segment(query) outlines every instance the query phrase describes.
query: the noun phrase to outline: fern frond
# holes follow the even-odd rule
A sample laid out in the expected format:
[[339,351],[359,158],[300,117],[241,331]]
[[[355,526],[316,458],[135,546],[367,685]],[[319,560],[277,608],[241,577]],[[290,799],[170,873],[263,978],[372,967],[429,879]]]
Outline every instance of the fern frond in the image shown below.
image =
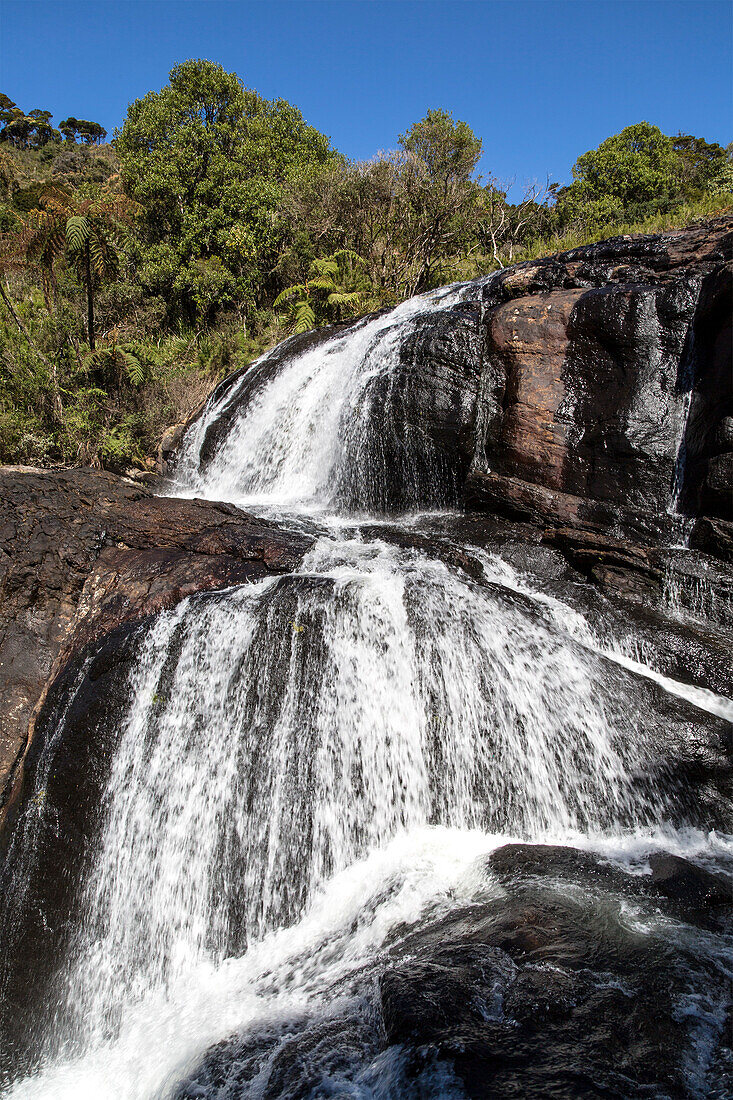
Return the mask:
[[315,314],[310,304],[306,299],[296,304],[294,327],[294,332],[301,333],[308,331],[315,326]]
[[354,263],[365,265],[366,264],[366,260],[356,252],[350,249],[342,249],[335,251],[332,255],[334,260],[338,260],[344,258],[349,260]]
[[363,292],[359,291],[352,292],[334,292],[329,295],[327,301],[329,305],[341,306],[345,305],[356,304],[363,298]]
[[80,251],[85,245],[89,236],[89,223],[86,216],[76,216],[69,217],[66,223],[66,242],[70,251]]
[[111,241],[101,233],[93,232],[89,239],[92,264],[96,274],[100,277],[115,277],[119,268],[119,255]]
[[273,303],[273,307],[276,307],[280,304],[288,300],[298,294],[306,294],[306,289],[304,285],[294,285],[282,291],[277,297]]
[[324,276],[310,280],[308,284],[309,289],[332,290],[336,285],[333,278]]
[[121,354],[123,358],[129,380],[133,386],[138,387],[145,381],[147,371],[144,363],[135,355],[128,351]]
[[317,258],[311,262],[311,269],[322,276],[331,276],[332,278],[339,274],[338,264],[335,260],[328,258]]

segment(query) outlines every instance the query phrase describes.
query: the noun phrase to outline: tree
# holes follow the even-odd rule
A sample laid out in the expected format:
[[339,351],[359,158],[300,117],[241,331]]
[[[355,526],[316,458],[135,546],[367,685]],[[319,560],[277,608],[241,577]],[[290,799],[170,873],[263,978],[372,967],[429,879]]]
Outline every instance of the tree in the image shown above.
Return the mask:
[[78,120],[77,131],[83,142],[88,145],[95,144],[99,145],[106,139],[107,135],[106,129],[96,122],[85,120]]
[[100,144],[107,138],[107,131],[98,123],[87,120],[79,119],[72,116],[59,122],[59,131],[68,142],[75,143],[79,137],[84,144]]
[[720,190],[731,189],[729,162],[726,150],[717,143],[708,143],[704,139],[690,135],[679,133],[672,140],[672,146],[679,160],[679,179],[685,198],[697,198],[706,193],[716,193]]
[[79,120],[72,116],[63,120],[59,124],[59,130],[67,142],[75,142],[79,127]]
[[0,92],[0,123],[4,127],[12,118],[12,113],[17,106],[15,102],[10,99],[6,94]]
[[406,292],[411,295],[429,286],[437,262],[465,243],[472,233],[478,214],[479,182],[473,178],[482,150],[482,143],[464,121],[454,122],[449,112],[432,110],[398,139],[403,152],[398,162],[399,178],[398,195],[402,228],[401,239],[408,263],[405,285]]
[[53,113],[36,107],[26,114],[6,95],[0,92],[0,140],[5,141],[18,148],[41,148],[52,141],[60,141],[60,133],[49,124]]
[[453,188],[458,187],[470,180],[475,170],[482,151],[482,142],[464,121],[454,122],[451,114],[443,110],[429,110],[425,118],[411,127],[405,134],[400,135],[399,142],[401,148],[421,161],[430,181],[441,189],[444,196],[448,196]]
[[528,184],[519,202],[514,204],[508,201],[506,192],[499,188],[495,180],[483,187],[479,202],[480,214],[476,227],[476,235],[482,247],[491,254],[496,265],[500,267],[513,261],[515,250],[530,239],[538,237],[549,229],[552,213],[549,203],[558,185],[548,183],[543,187],[537,184]]
[[[327,138],[305,123],[298,109],[281,100],[270,102],[245,87],[236,75],[209,61],[191,59],[172,69],[168,86],[132,103],[116,142],[124,188],[143,208],[140,277],[148,287],[178,305],[190,320],[201,313],[200,303],[205,300],[209,314],[223,305],[260,294],[291,228],[283,223],[279,210],[287,174],[308,162],[324,163],[335,157]],[[206,295],[200,292],[202,277],[206,283]]]
[[60,141],[60,135],[59,131],[53,128],[50,123],[52,116],[51,112],[37,108],[29,112],[29,117],[35,121],[32,128],[33,134],[31,143],[34,148],[40,148],[52,141]]
[[728,168],[725,151],[718,145],[690,135],[679,134],[673,138],[663,134],[659,128],[645,121],[626,128],[578,158],[573,169],[574,183],[558,192],[557,210],[561,223],[576,222],[593,231],[610,227],[615,222],[640,220],[658,211],[669,211],[687,200],[728,190],[733,184],[733,175]]
[[94,293],[101,283],[116,276],[120,268],[122,228],[130,223],[135,212],[134,204],[124,197],[101,196],[97,198],[74,200],[57,190],[48,190],[41,199],[39,208],[30,212],[23,223],[21,231],[13,239],[12,249],[17,261],[40,270],[44,294],[49,312],[56,295],[56,265],[65,258],[75,269],[86,296],[88,343],[95,350],[94,309]]
[[574,183],[558,192],[558,208],[565,221],[579,220],[589,227],[598,226],[633,217],[638,218],[655,209],[666,208],[679,199],[679,159],[673,147],[672,139],[662,133],[659,128],[644,121],[626,128],[578,158],[573,168]]

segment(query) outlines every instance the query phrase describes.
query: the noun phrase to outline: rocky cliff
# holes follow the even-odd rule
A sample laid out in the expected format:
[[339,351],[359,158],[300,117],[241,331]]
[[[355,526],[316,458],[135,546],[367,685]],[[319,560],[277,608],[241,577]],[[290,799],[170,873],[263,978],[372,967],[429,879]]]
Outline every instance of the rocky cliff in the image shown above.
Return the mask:
[[[654,603],[672,580],[682,604],[693,602],[701,584],[714,585],[719,606],[730,606],[733,551],[733,372],[731,362],[732,217],[659,236],[620,238],[507,269],[495,278],[479,280],[469,302],[432,313],[400,347],[400,371],[384,402],[398,402],[405,436],[382,461],[395,471],[393,505],[401,505],[399,469],[409,460],[414,468],[428,450],[439,462],[448,495],[472,514],[492,514],[520,524],[525,539],[555,547],[578,574],[625,597]],[[4,786],[27,740],[28,725],[47,679],[75,650],[124,621],[138,620],[198,589],[223,586],[292,567],[309,540],[225,505],[154,497],[152,490],[94,470],[44,471],[5,467],[0,473],[1,637],[0,678],[5,704],[0,721],[0,783]],[[227,398],[201,449],[204,464],[241,404],[277,369],[284,353],[328,339],[329,329],[290,339],[245,376],[222,382],[216,397]],[[680,516],[687,517],[688,553],[668,549],[681,538]],[[166,451],[165,473],[175,467],[175,455]]]

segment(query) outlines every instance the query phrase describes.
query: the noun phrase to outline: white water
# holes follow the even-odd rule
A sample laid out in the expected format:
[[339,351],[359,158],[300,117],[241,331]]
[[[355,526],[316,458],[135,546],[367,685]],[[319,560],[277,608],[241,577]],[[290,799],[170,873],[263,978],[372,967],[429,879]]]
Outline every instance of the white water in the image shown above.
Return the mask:
[[[320,539],[294,575],[190,599],[160,615],[144,637],[129,688],[130,702],[104,796],[102,838],[81,906],[84,914],[61,977],[62,1005],[42,1069],[12,1089],[13,1097],[169,1098],[210,1046],[247,1027],[270,1035],[276,1051],[311,1018],[332,1018],[340,1033],[359,1033],[353,1051],[318,1050],[319,1096],[406,1097],[399,1052],[382,1053],[374,1013],[374,979],[384,947],[426,915],[469,901],[488,887],[476,861],[509,838],[564,841],[637,863],[656,847],[704,857],[732,851],[727,839],[668,829],[660,791],[664,769],[647,735],[641,698],[620,691],[608,658],[719,714],[728,701],[707,698],[600,644],[580,615],[539,592],[501,560],[484,554],[484,584],[426,555],[361,537],[341,525],[340,533]],[[344,504],[344,486],[376,479],[365,499],[382,499],[388,470],[374,467],[375,381],[390,383],[403,334],[426,312],[460,300],[465,290],[415,300],[285,364],[235,419],[211,463],[199,468],[201,443],[232,394],[214,402],[188,436],[181,460],[178,492],[256,505],[268,514],[333,512]],[[415,1096],[450,1097],[457,1088],[447,1067],[435,1066]],[[272,1065],[266,1061],[243,1096],[260,1097]]]
[[661,673],[646,660],[641,660],[637,645],[632,641],[613,638],[609,640],[599,638],[583,615],[560,600],[537,590],[527,578],[522,576],[505,561],[474,547],[473,552],[482,563],[488,580],[528,596],[540,606],[546,608],[554,622],[572,637],[577,638],[582,645],[604,656],[620,666],[656,683],[669,693],[686,701],[701,709],[733,723],[733,699],[718,694],[708,689],[681,682]]
[[[389,468],[390,454],[380,445],[396,429],[403,447],[410,447],[402,424],[392,424],[394,396],[390,391],[398,364],[399,348],[407,333],[428,314],[460,302],[469,293],[477,294],[477,284],[457,285],[411,299],[387,313],[358,324],[343,334],[291,358],[237,414],[212,460],[202,468],[199,456],[206,434],[252,373],[262,369],[271,356],[267,354],[232,388],[210,404],[184,440],[178,464],[179,493],[234,502],[249,507],[317,511],[383,505],[387,482],[396,472]],[[418,441],[423,451],[426,441],[422,434]],[[439,499],[441,490],[436,478],[435,493]],[[417,465],[417,449],[411,464]]]

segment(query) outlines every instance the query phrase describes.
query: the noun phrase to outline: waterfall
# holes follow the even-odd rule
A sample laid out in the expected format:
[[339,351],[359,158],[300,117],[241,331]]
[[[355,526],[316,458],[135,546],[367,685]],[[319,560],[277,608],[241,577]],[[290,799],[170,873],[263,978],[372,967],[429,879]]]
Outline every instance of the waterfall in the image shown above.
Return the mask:
[[[266,354],[230,388],[216,394],[184,439],[178,464],[178,492],[237,503],[247,507],[345,511],[385,511],[391,503],[390,489],[400,488],[399,503],[407,510],[431,501],[434,505],[444,503],[450,474],[421,425],[408,422],[398,378],[399,352],[407,337],[428,315],[481,295],[482,281],[445,288],[410,300],[388,312],[358,323],[327,341],[288,356],[272,377],[268,369],[272,353]],[[221,415],[235,403],[241,390],[262,375],[262,379],[235,414],[212,458],[202,460],[202,448]]]
[[74,949],[68,1000],[103,1037],[121,1009],[150,988],[177,979],[206,958],[221,961],[300,917],[329,879],[404,832],[431,825],[533,837],[599,829],[622,820],[652,821],[652,802],[631,782],[648,755],[630,709],[624,710],[602,684],[601,661],[540,621],[505,588],[479,587],[442,563],[377,542],[321,539],[296,575],[189,600],[159,618],[145,639],[129,689],[131,704],[105,794],[106,827],[83,905],[88,920]]
[[[300,1028],[321,1027],[310,1059],[323,1096],[381,1097],[461,1095],[448,1067],[436,1063],[410,1093],[400,1050],[385,1056],[373,999],[381,958],[389,943],[421,919],[474,903],[478,860],[510,837],[594,846],[622,858],[658,845],[676,808],[674,780],[654,738],[658,719],[645,684],[725,715],[730,704],[676,684],[596,639],[580,613],[544,593],[495,554],[458,546],[469,567],[409,544],[407,520],[379,536],[353,514],[450,503],[443,455],[408,418],[400,387],[400,346],[429,314],[479,300],[483,283],[423,296],[274,362],[269,356],[215,395],[185,438],[173,493],[239,502],[273,517],[311,517],[319,535],[298,569],[282,577],[189,597],[145,626],[138,636],[86,877],[76,903],[73,932],[54,979],[55,1008],[38,1073],[14,1084],[13,1097],[174,1097],[296,1095],[265,1091],[274,1060]],[[235,1054],[248,1089],[186,1082],[205,1052],[243,1029],[255,1037]],[[689,830],[663,842],[715,854],[724,844]],[[65,731],[63,714],[42,772],[52,769],[54,746]],[[237,393],[247,384],[248,399],[236,408]]]

